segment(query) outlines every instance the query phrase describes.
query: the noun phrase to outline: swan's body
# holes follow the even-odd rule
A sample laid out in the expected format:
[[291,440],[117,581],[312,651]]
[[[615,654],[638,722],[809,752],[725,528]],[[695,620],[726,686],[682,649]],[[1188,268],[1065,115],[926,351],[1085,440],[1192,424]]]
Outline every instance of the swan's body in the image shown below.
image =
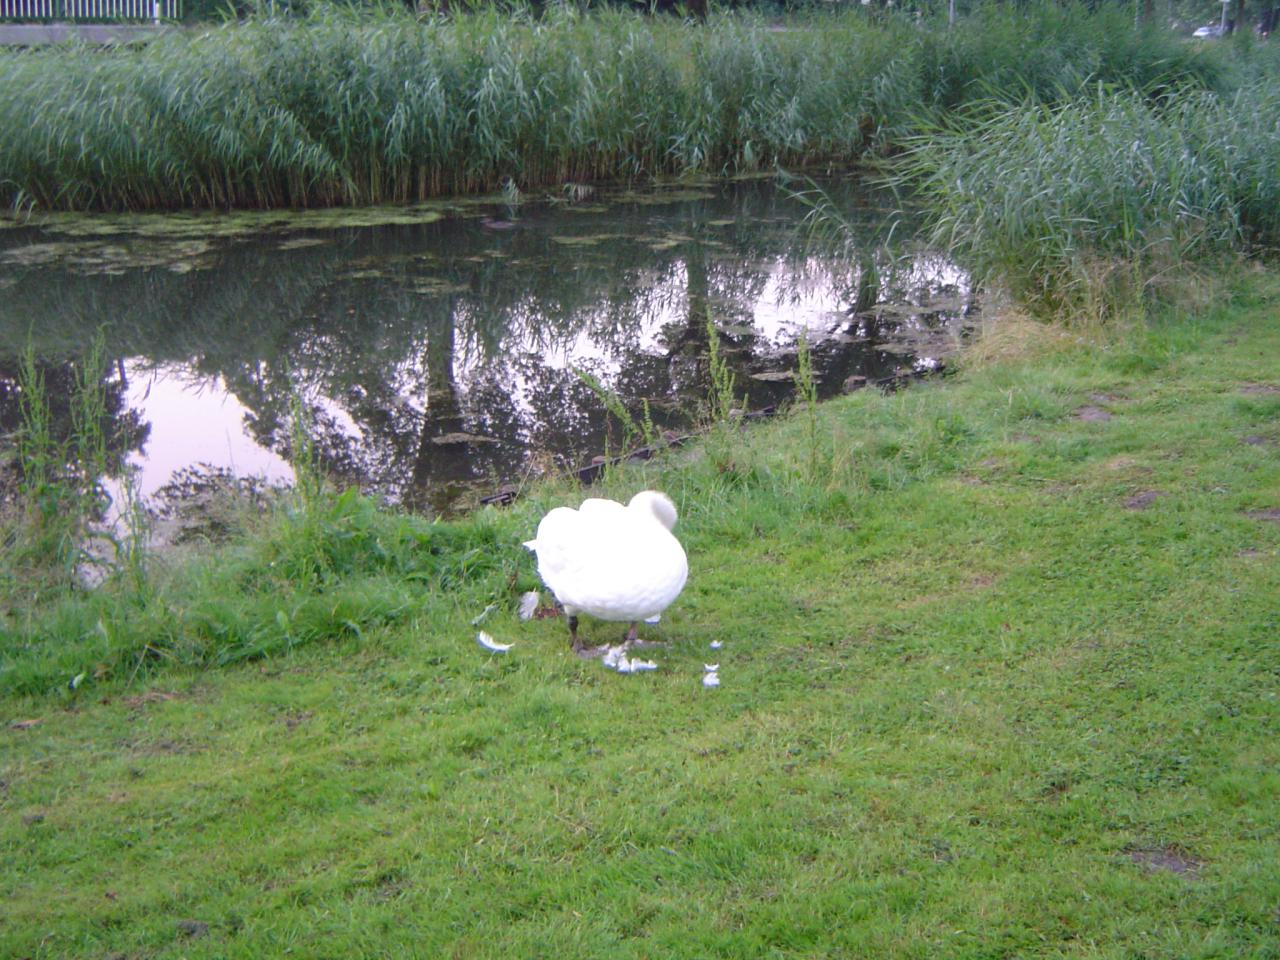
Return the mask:
[[536,538],[524,544],[536,554],[538,573],[566,611],[575,650],[582,651],[577,638],[577,614],[584,613],[603,620],[629,622],[628,642],[635,642],[636,622],[655,619],[681,594],[688,572],[686,553],[671,532],[678,515],[669,497],[654,491],[644,491],[633,497],[626,506],[611,500],[589,498],[577,509],[562,507],[553,509],[539,522]]

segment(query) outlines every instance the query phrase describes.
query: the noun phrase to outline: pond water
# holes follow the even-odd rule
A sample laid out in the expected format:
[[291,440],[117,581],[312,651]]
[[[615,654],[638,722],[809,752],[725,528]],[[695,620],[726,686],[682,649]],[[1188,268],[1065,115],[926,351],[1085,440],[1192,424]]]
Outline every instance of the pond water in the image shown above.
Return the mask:
[[[320,464],[339,483],[354,483],[418,511],[446,514],[531,473],[575,468],[622,442],[621,426],[586,380],[592,378],[640,417],[645,406],[658,429],[687,430],[707,394],[709,317],[749,410],[790,399],[799,337],[810,345],[820,395],[837,394],[852,376],[881,382],[931,367],[957,344],[973,311],[967,279],[951,262],[926,251],[888,261],[884,255],[820,252],[799,227],[808,208],[770,180],[595,191],[522,203],[470,200],[398,209],[290,214],[61,217],[0,230],[0,428],[11,439],[21,420],[17,389],[18,355],[30,341],[46,380],[55,428],[68,429],[74,368],[101,329],[111,474],[131,466],[143,496],[167,495],[203,477],[233,475],[287,483],[294,413],[303,410]],[[893,212],[891,203],[834,180],[826,190],[871,251]]]

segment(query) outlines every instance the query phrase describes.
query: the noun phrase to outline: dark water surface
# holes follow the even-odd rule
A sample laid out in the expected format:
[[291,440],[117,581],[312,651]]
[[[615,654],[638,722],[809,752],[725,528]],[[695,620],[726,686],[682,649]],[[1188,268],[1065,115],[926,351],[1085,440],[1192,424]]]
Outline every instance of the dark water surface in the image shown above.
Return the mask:
[[[447,512],[528,473],[578,466],[621,441],[620,427],[577,371],[589,373],[639,415],[645,400],[657,427],[682,429],[695,420],[708,388],[708,316],[750,410],[791,398],[798,337],[810,343],[821,395],[837,393],[852,374],[874,381],[929,367],[956,345],[971,311],[968,281],[950,262],[925,252],[898,261],[814,252],[799,228],[807,209],[772,180],[600,193],[582,199],[517,204],[467,201],[397,210],[329,214],[70,218],[0,230],[0,424],[10,444],[21,419],[17,388],[18,356],[29,337],[44,372],[55,425],[67,430],[74,366],[103,325],[112,474],[132,466],[141,492],[151,498],[177,478],[226,473],[288,481],[292,411],[304,407],[319,458],[330,475],[427,512]],[[893,208],[837,182],[827,189],[871,247]]]

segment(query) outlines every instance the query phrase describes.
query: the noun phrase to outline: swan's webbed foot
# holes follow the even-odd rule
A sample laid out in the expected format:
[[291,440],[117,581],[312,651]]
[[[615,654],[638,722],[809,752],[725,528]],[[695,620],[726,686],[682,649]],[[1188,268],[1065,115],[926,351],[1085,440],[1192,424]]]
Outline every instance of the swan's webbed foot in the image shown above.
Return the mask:
[[568,615],[571,643],[571,649],[576,656],[583,659],[593,659],[601,656],[605,652],[606,646],[591,647],[584,644],[578,635],[578,617],[574,615]]
[[659,647],[664,645],[662,641],[640,639],[637,635],[637,622],[633,621],[630,625],[624,639],[623,644],[626,649],[637,648],[642,649],[652,647]]

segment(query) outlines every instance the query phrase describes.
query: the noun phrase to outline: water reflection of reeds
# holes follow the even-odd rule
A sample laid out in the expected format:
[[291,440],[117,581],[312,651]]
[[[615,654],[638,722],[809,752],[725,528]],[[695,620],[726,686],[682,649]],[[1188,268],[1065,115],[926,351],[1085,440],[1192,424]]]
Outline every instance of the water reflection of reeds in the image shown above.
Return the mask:
[[[789,368],[802,329],[812,348],[821,392],[829,396],[853,373],[877,379],[911,364],[914,351],[898,355],[884,342],[906,331],[918,336],[961,323],[969,302],[966,281],[946,260],[929,254],[892,258],[869,242],[867,253],[815,249],[794,229],[803,210],[769,183],[754,181],[665,204],[614,203],[587,214],[547,205],[475,210],[476,216],[407,226],[228,237],[199,253],[200,261],[157,263],[150,243],[146,265],[86,273],[55,258],[49,263],[5,263],[6,251],[45,239],[35,232],[10,232],[0,256],[7,285],[0,307],[0,384],[8,382],[6,365],[30,335],[45,363],[69,363],[93,330],[105,323],[119,395],[129,397],[129,377],[176,376],[235,397],[236,425],[263,450],[288,457],[290,404],[299,397],[307,409],[321,459],[332,474],[426,509],[447,509],[465,490],[522,474],[532,462],[568,465],[614,444],[598,399],[574,372],[584,369],[637,410],[647,400],[658,426],[682,426],[695,417],[705,392],[708,315],[751,406],[776,403],[792,391],[786,380],[755,379]],[[133,236],[111,236],[116,263],[125,263]],[[861,214],[868,237],[881,222],[875,209]],[[135,429],[127,454],[147,462]],[[872,305],[864,303],[870,275],[876,278]],[[143,480],[153,490],[168,478]]]

